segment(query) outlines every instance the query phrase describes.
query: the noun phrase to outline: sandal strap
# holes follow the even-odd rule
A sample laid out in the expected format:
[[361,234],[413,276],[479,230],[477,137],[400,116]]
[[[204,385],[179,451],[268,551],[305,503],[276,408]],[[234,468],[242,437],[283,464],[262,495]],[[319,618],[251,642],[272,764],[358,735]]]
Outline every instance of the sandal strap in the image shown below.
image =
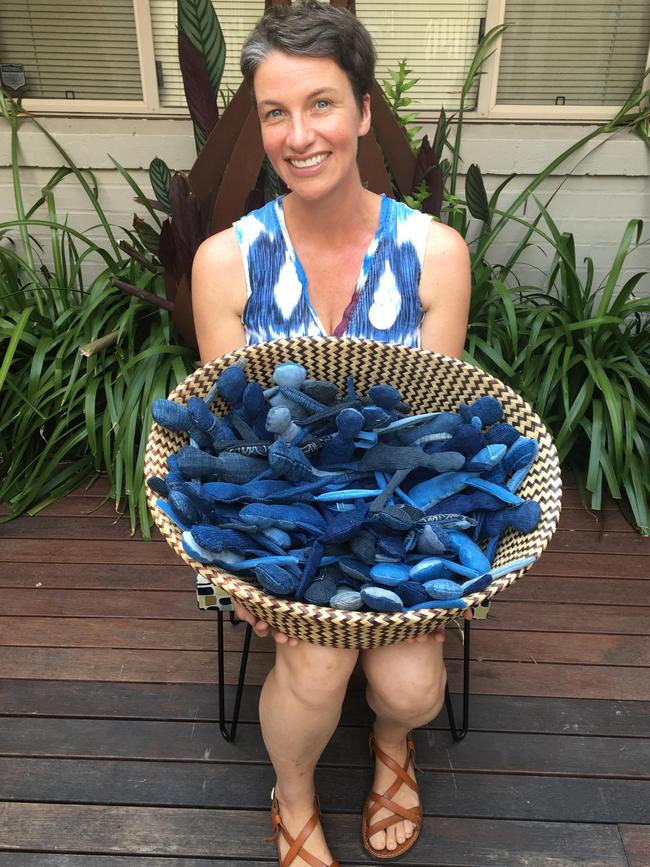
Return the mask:
[[[400,766],[395,760],[378,747],[371,733],[369,742],[370,748],[377,758],[395,773],[396,778],[384,794],[371,791],[368,797],[368,801],[374,801],[367,809],[367,816],[369,827],[368,833],[371,835],[405,819],[417,824],[421,817],[421,807],[405,808],[392,800],[403,783],[416,792],[420,791],[416,782],[407,772],[412,761],[415,768],[415,754],[413,740],[407,736],[407,754],[404,765]],[[383,808],[391,811],[394,815],[379,821],[370,827],[370,819]]]
[[275,798],[272,813],[273,831],[275,836],[280,831],[288,845],[289,849],[280,863],[280,867],[289,867],[298,856],[308,863],[312,867],[339,867],[335,862],[329,866],[303,848],[305,842],[320,822],[320,807],[317,796],[315,800],[316,806],[314,812],[296,837],[292,838],[283,823],[279,810],[279,804]]
[[372,811],[368,809],[367,814],[369,819],[382,808],[389,810],[394,814],[392,818],[388,817],[375,824],[373,833],[382,829],[377,826],[385,823],[388,826],[395,824],[403,819],[407,819],[415,824],[419,821],[420,815],[420,807],[416,805],[415,807],[407,808],[400,805],[388,798],[378,793],[371,792],[368,798],[373,798],[375,802]]

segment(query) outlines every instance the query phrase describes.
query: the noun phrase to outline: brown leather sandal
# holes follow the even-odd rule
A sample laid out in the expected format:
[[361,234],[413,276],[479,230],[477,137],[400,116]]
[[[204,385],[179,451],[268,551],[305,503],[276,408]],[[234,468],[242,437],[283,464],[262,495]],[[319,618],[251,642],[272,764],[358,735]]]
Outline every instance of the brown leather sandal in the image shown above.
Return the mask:
[[[271,807],[273,833],[269,840],[275,840],[279,867],[289,867],[298,856],[313,867],[340,867],[339,861],[333,861],[330,865],[326,864],[303,848],[305,842],[320,822],[320,805],[318,797],[315,795],[314,812],[297,836],[296,838],[292,838],[283,823],[279,810],[279,802],[272,791],[272,809]],[[290,848],[282,859],[281,855],[279,835],[281,833]]]
[[[393,860],[400,857],[414,846],[419,837],[422,825],[422,814],[421,803],[412,808],[405,808],[392,800],[403,784],[419,793],[418,784],[408,773],[410,762],[416,769],[414,744],[411,735],[407,736],[407,756],[403,767],[379,748],[371,734],[369,741],[370,753],[391,769],[396,775],[396,779],[383,795],[373,791],[368,796],[364,805],[362,816],[362,841],[365,849],[374,859]],[[379,832],[385,830],[404,819],[411,821],[415,827],[413,834],[395,849],[391,850],[384,849],[378,850],[370,845],[369,838]],[[390,810],[394,814],[371,824],[372,818],[383,808]]]

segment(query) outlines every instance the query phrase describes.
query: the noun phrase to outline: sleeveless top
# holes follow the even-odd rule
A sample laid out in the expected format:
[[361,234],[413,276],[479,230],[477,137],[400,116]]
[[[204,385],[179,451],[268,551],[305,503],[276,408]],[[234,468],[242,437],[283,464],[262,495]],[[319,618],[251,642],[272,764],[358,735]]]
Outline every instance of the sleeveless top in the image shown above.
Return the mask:
[[[419,283],[431,217],[383,195],[378,228],[364,256],[355,290],[339,324],[334,331],[334,336],[363,338],[415,347],[420,346],[420,326],[424,312],[419,297]],[[278,198],[243,217],[233,224],[242,255],[248,295],[242,317],[247,345],[295,336],[326,336],[326,331],[310,301],[306,274],[294,250],[284,219],[282,197]]]

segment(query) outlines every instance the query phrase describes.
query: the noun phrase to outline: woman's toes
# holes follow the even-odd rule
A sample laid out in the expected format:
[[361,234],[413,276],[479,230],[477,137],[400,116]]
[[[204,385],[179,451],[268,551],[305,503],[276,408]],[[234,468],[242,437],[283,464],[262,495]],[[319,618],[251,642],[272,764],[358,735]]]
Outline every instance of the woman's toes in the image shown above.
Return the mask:
[[409,821],[405,819],[404,823],[404,829],[406,838],[410,838],[413,835],[415,826]]
[[369,842],[372,848],[379,850],[383,850],[386,846],[386,836],[385,832],[381,831],[369,837]]
[[397,842],[395,838],[395,830],[393,825],[391,828],[387,829],[386,836],[386,849],[391,851],[397,848]]
[[396,825],[395,834],[396,839],[397,843],[401,845],[405,842],[406,837],[405,833],[404,822],[401,822]]

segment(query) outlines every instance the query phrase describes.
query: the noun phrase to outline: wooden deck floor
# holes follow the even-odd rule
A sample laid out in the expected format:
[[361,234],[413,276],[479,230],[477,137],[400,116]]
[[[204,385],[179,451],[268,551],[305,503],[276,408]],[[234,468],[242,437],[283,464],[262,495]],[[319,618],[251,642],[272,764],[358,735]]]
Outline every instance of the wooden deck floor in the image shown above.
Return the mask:
[[[115,522],[110,504],[101,505],[102,482],[87,492],[78,492],[36,517],[0,526],[0,866],[7,867],[221,867],[274,865],[274,847],[262,839],[269,833],[269,793],[274,780],[257,724],[258,689],[272,662],[272,642],[253,641],[239,733],[233,746],[222,740],[217,727],[215,616],[196,609],[191,572],[160,539],[149,544],[130,536],[126,521]],[[445,713],[415,736],[426,820],[423,838],[402,864],[452,867],[599,865],[606,867],[649,867],[650,858],[650,687],[648,678],[650,617],[650,543],[633,533],[611,503],[599,521],[581,508],[575,490],[567,488],[559,531],[535,570],[494,601],[490,619],[472,628],[471,732],[463,743],[452,742]],[[371,777],[366,741],[371,718],[363,697],[361,676],[354,676],[338,730],[323,755],[317,778],[331,848],[344,865],[370,863],[359,842],[359,814]],[[446,653],[452,690],[458,691],[462,648],[458,629],[447,629]],[[226,626],[228,682],[234,682],[244,627]]]

